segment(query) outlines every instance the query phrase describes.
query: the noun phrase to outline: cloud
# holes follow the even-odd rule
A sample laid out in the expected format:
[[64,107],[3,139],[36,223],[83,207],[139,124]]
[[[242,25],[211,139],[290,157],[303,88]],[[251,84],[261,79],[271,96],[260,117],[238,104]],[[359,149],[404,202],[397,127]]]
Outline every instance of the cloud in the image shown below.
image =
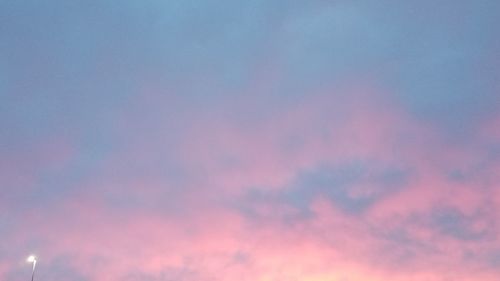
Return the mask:
[[247,3],[204,1],[155,1],[139,4],[125,1],[119,5],[108,3],[17,3],[0,10],[6,17],[6,43],[0,45],[8,58],[0,67],[7,70],[2,117],[0,173],[1,180],[0,213],[0,278],[19,281],[31,273],[22,256],[33,251],[40,256],[39,278],[49,280],[273,280],[394,280],[398,281],[495,280],[498,275],[498,210],[500,191],[498,187],[500,134],[494,91],[498,87],[495,79],[493,30],[495,4],[458,2],[430,3],[322,1],[258,1]]

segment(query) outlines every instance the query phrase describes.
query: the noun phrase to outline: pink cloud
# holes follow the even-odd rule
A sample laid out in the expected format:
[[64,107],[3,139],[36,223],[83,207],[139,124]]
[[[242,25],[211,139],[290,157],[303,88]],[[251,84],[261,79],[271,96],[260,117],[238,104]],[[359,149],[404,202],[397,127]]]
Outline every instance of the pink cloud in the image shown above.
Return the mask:
[[[500,197],[496,187],[479,180],[458,180],[450,178],[449,173],[455,169],[466,170],[482,161],[474,146],[448,145],[438,132],[406,114],[394,103],[386,99],[386,90],[367,80],[352,84],[361,86],[329,89],[293,104],[284,105],[268,115],[250,118],[245,113],[245,102],[237,103],[229,110],[209,110],[193,112],[194,116],[183,121],[185,127],[178,131],[173,141],[164,129],[139,137],[122,146],[103,161],[103,168],[94,178],[83,183],[77,197],[58,203],[42,213],[26,212],[8,240],[17,247],[31,241],[42,240],[40,277],[51,277],[50,272],[41,266],[49,266],[61,257],[70,257],[72,267],[90,280],[102,281],[123,279],[182,280],[350,280],[357,281],[402,280],[461,281],[494,280],[499,272],[487,263],[489,253],[500,245],[497,226],[490,224],[498,219],[497,204]],[[354,161],[367,163],[369,172],[378,173],[389,166],[408,170],[409,174],[402,187],[385,192],[357,213],[347,211],[326,193],[314,192],[305,204],[312,214],[300,218],[300,211],[283,196],[295,187],[302,174],[326,164],[336,167]],[[181,183],[162,179],[161,172],[126,174],[126,162],[161,169],[161,160],[167,157],[185,173],[187,179]],[[350,199],[370,198],[379,192],[385,183],[376,183],[369,180],[354,182],[345,192]],[[258,202],[245,201],[246,195],[256,190],[271,197]],[[21,270],[22,266],[0,263],[3,278],[14,269]],[[253,209],[255,216],[249,216],[237,207],[247,204]],[[495,179],[498,168],[494,162],[486,168]],[[461,232],[481,235],[470,239],[460,238]],[[452,211],[452,217],[439,217],[441,209]],[[120,137],[129,135],[126,127],[116,129]],[[158,147],[158,156],[148,152],[147,145]],[[113,199],[131,199],[133,203],[115,204]],[[67,158],[55,157],[55,170]],[[478,144],[487,138],[479,136]],[[256,104],[265,106],[264,99]],[[141,212],[133,208],[137,203]]]

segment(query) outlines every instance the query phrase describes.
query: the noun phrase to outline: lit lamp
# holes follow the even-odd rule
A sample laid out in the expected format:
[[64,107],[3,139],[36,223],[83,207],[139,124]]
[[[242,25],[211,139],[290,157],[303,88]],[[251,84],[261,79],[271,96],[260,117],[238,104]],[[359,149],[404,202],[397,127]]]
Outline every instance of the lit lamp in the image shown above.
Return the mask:
[[27,258],[27,262],[31,263],[33,264],[32,271],[32,276],[31,281],[34,281],[34,276],[36,264],[37,261],[36,256],[32,255]]

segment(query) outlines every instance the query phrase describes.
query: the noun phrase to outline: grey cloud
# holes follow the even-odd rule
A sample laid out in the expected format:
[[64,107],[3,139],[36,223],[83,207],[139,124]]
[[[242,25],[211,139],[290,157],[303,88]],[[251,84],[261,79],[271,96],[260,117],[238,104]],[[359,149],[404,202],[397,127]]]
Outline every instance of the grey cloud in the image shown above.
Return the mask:
[[[288,194],[291,203],[300,206],[317,196],[323,196],[331,200],[346,211],[352,213],[359,213],[369,207],[378,200],[394,192],[403,187],[406,183],[409,173],[407,170],[398,168],[380,168],[378,163],[372,163],[354,162],[338,167],[333,167],[325,166],[305,172],[299,176],[297,182]],[[354,189],[362,189],[357,191]]]
[[[493,232],[491,222],[488,222],[488,216],[478,211],[478,213],[472,216],[466,216],[458,210],[453,208],[438,208],[431,214],[431,225],[442,234],[453,237],[460,240],[467,241],[484,241],[490,238]],[[473,223],[478,222],[480,219],[487,222],[488,227],[484,229],[476,230],[472,227]]]
[[320,165],[312,169],[299,172],[294,180],[285,188],[279,191],[263,191],[259,189],[253,189],[236,203],[236,208],[251,218],[262,218],[255,208],[260,205],[277,205],[293,207],[294,211],[280,218],[270,217],[266,219],[284,219],[285,222],[300,219],[306,219],[314,216],[310,208],[312,201],[321,197],[327,199],[347,213],[355,215],[363,212],[379,200],[404,188],[411,173],[408,169],[389,167],[379,163],[359,162],[355,161],[338,166],[326,165]]

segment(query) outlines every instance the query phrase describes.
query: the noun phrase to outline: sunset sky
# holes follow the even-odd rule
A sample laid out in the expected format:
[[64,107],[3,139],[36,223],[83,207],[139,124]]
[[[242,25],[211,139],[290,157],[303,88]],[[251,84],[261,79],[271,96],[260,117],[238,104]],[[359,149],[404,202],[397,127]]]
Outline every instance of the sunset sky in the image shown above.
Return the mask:
[[35,281],[500,281],[500,1],[496,0],[143,0],[98,1],[88,0],[0,0],[0,281],[28,281],[32,266],[25,261],[30,254],[38,255]]

